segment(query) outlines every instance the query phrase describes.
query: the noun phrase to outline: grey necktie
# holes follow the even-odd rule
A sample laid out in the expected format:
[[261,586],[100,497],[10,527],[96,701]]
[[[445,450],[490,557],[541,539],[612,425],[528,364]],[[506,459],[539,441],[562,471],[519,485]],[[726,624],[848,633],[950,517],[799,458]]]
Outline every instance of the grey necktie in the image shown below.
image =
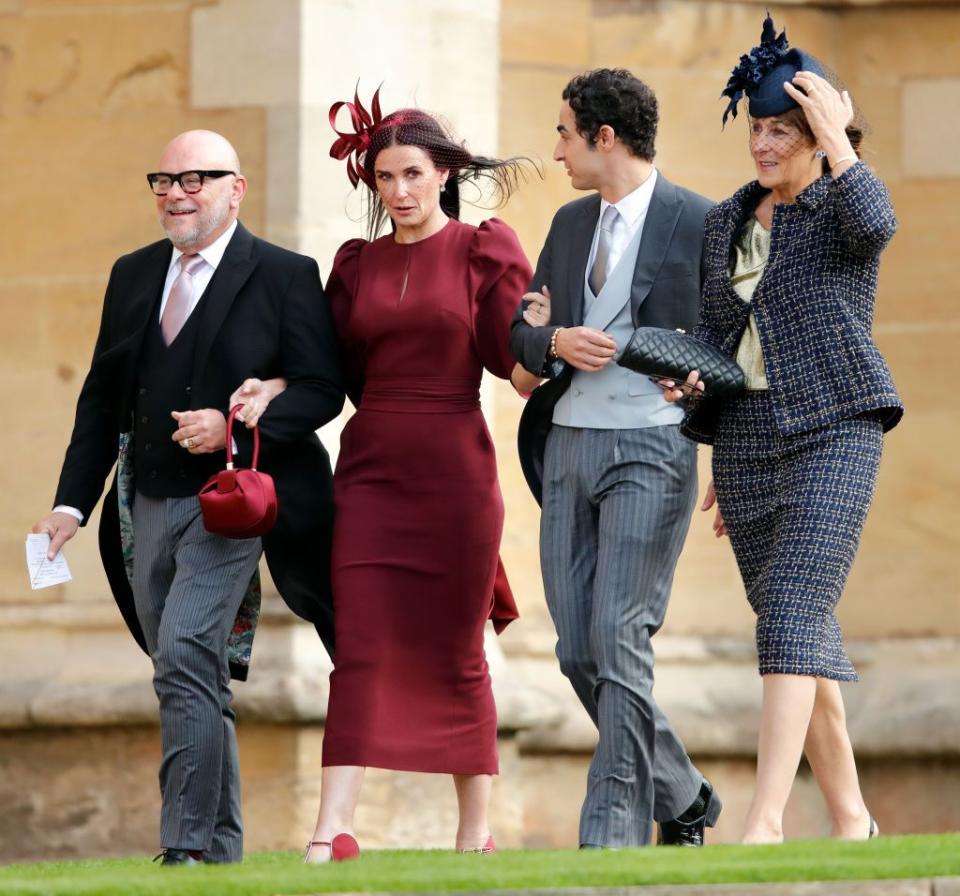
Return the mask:
[[607,205],[601,220],[595,260],[589,278],[589,284],[594,296],[598,296],[606,281],[610,270],[610,254],[614,227],[619,214],[617,208],[612,205]]
[[203,258],[197,254],[189,255],[183,254],[180,259],[180,273],[174,281],[167,299],[161,319],[161,331],[165,344],[169,346],[174,340],[188,318],[193,294],[193,274],[205,263]]

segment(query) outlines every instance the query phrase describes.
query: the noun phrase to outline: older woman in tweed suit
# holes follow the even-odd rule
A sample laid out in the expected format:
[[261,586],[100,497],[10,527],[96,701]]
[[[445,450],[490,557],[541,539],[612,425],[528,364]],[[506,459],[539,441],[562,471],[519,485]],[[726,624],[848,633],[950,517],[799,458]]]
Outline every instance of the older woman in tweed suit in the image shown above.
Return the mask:
[[[783,841],[782,816],[803,751],[827,800],[834,837],[862,840],[878,830],[863,801],[838,682],[856,679],[834,612],[855,554],[872,496],[881,453],[882,435],[899,421],[903,410],[887,368],[870,335],[880,253],[894,234],[896,223],[886,189],[859,158],[860,131],[851,125],[854,110],[848,94],[832,87],[816,60],[777,37],[768,15],[761,44],[742,58],[726,89],[733,115],[742,92],[749,100],[750,147],[758,178],[710,211],[705,222],[703,317],[695,335],[731,353],[746,372],[747,392],[723,402],[705,395],[692,402],[682,429],[690,438],[713,445],[713,478],[703,510],[718,502],[715,533],[729,535],[757,622],[756,634],[763,688],[756,787],[742,838],[747,843]],[[684,384],[665,383],[670,401],[704,388],[695,371]]]

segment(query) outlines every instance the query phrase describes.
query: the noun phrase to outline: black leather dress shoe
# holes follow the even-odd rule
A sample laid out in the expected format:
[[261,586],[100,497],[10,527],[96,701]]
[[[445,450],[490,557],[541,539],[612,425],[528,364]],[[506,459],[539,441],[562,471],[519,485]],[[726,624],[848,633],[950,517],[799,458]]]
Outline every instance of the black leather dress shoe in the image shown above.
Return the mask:
[[195,858],[190,852],[183,850],[167,848],[162,851],[162,853],[155,858],[161,859],[161,866],[195,866],[203,864],[202,858]]
[[705,816],[700,817],[691,822],[686,822],[676,819],[660,823],[658,827],[658,845],[698,847],[704,846]]
[[703,847],[705,827],[714,825],[719,812],[719,803],[709,782],[704,780],[697,798],[686,812],[674,819],[659,823],[657,845],[666,845],[692,847]]

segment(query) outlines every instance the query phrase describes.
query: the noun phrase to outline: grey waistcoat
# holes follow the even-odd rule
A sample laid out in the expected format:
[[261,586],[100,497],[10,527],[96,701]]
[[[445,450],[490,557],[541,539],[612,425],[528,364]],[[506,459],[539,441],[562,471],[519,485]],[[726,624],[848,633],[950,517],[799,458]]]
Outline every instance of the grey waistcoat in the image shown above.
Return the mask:
[[[575,371],[569,387],[554,406],[553,425],[597,429],[635,429],[665,425],[678,425],[683,418],[683,411],[675,404],[669,404],[663,399],[661,390],[644,376],[630,372],[613,361],[598,372]],[[609,276],[598,296],[594,296],[585,277],[584,284],[584,325],[605,331],[614,339],[619,350],[623,349],[634,331],[630,298],[632,283],[643,227],[634,236]]]

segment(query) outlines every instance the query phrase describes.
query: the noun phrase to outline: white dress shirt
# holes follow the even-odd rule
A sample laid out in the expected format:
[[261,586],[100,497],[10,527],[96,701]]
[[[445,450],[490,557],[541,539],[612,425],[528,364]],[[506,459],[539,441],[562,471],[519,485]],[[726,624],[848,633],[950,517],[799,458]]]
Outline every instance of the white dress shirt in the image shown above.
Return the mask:
[[[657,176],[656,168],[652,168],[649,176],[640,186],[617,202],[613,204],[618,212],[611,230],[611,241],[608,265],[608,273],[614,269],[620,260],[626,248],[637,233],[642,230],[650,203]],[[605,212],[611,203],[602,198],[600,211],[586,268],[585,282],[587,286],[596,256],[601,223]]]
[[[193,290],[187,317],[192,313],[203,294],[217,268],[236,229],[237,223],[235,219],[224,233],[211,244],[197,253],[206,263],[192,274]],[[167,300],[173,284],[180,272],[180,258],[184,253],[174,246],[162,294],[158,319],[162,319]],[[82,522],[85,516],[76,508],[64,505],[58,505],[52,510],[70,514]]]

